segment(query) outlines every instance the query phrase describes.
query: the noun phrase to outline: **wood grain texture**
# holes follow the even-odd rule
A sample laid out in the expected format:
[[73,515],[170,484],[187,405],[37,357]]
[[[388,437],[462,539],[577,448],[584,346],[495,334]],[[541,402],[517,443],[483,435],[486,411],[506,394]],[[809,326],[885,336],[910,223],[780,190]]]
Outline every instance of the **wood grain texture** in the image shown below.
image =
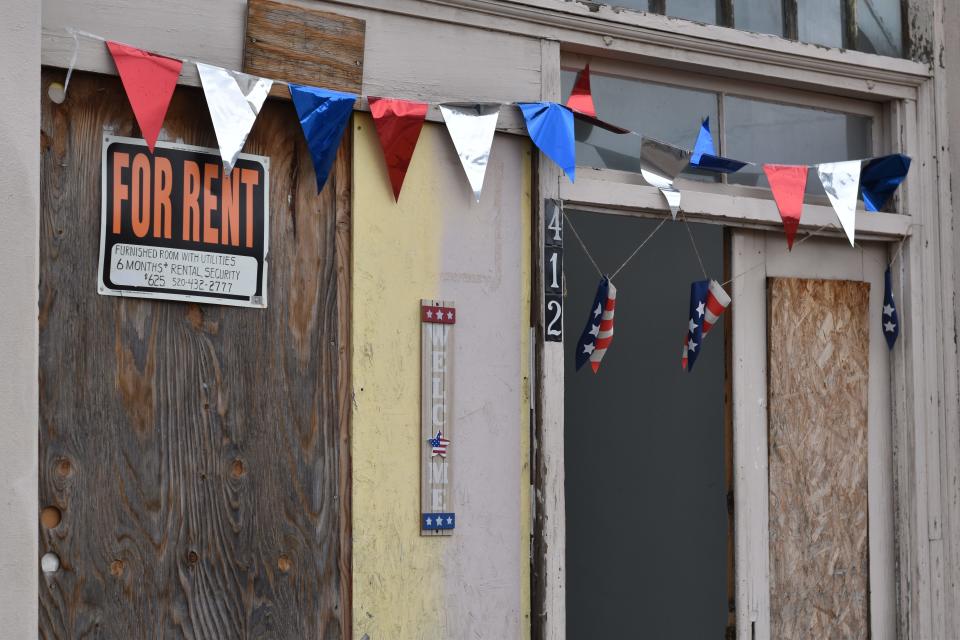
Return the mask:
[[870,638],[869,606],[867,432],[869,329],[869,282],[770,278],[768,282],[770,564],[771,636],[778,638]]
[[[350,143],[345,139],[326,190],[317,197],[311,161],[290,103],[267,102],[244,150],[271,157],[270,307],[258,310],[97,296],[95,286],[100,217],[100,144],[105,127],[120,135],[140,135],[118,79],[75,73],[65,105],[42,100],[42,175],[40,313],[40,412],[39,509],[55,505],[63,515],[58,526],[40,529],[40,553],[57,553],[62,569],[40,577],[40,638],[344,638],[350,634],[349,368],[349,265]],[[209,147],[217,146],[200,91],[177,89],[161,137]],[[44,84],[60,75],[45,73]]]
[[[243,68],[244,72],[265,77],[359,94],[362,88],[365,38],[365,20],[321,11],[307,6],[273,0],[248,0]],[[287,96],[287,88],[278,84],[270,93],[283,97]]]

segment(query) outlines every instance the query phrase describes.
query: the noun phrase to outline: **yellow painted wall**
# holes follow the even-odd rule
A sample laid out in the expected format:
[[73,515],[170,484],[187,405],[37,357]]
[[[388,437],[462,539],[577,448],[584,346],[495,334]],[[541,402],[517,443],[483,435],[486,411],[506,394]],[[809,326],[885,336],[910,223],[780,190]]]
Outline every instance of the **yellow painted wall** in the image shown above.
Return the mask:
[[[358,113],[354,119],[352,354],[354,401],[351,435],[353,539],[353,622],[355,639],[455,638],[484,629],[493,633],[482,637],[529,637],[529,547],[530,525],[529,466],[529,279],[530,144],[508,136],[498,137],[484,191],[484,205],[476,209],[444,126],[427,124],[424,128],[398,204],[394,200],[370,116]],[[459,293],[457,330],[461,331],[461,311],[483,303],[484,290],[515,291],[517,313],[503,317],[497,331],[517,342],[516,361],[506,363],[516,377],[488,390],[490,403],[510,387],[520,408],[515,423],[506,425],[517,439],[497,445],[497,440],[483,440],[480,428],[461,435],[452,447],[474,440],[503,450],[474,451],[479,455],[516,460],[515,477],[499,495],[484,495],[484,483],[454,469],[459,529],[449,538],[419,536],[420,478],[420,338],[419,299]],[[506,230],[493,240],[514,249],[505,259],[495,250],[491,258],[481,238],[473,244],[470,226],[485,214]],[[485,501],[494,505],[495,535],[479,527],[481,515],[470,510]],[[482,355],[468,352],[455,366],[468,366]],[[470,390],[474,400],[486,401],[483,388]],[[458,388],[454,403],[471,400]],[[501,535],[510,539],[509,549],[494,541]],[[471,347],[458,333],[458,350]],[[506,517],[495,508],[509,506]]]

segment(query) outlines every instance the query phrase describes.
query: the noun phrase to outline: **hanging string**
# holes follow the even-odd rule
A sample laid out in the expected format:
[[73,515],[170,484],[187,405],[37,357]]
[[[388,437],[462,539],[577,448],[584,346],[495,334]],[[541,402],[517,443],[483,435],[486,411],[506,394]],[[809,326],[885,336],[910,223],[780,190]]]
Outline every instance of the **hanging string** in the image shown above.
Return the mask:
[[627,265],[660,229],[667,221],[665,217],[637,247],[634,251],[620,266],[611,276],[611,280],[624,269]]
[[707,270],[706,270],[700,253],[697,246],[691,229],[683,212],[680,212],[681,219],[685,227],[695,254],[699,263],[703,276],[706,280],[708,277]]
[[[611,281],[621,272],[667,221],[665,217],[638,245],[634,250],[614,272],[608,277]],[[564,219],[586,255],[598,273],[602,277],[606,276],[600,268],[576,229],[572,221],[566,214],[562,207],[562,199],[560,209]]]
[[567,216],[563,209],[562,200],[560,200],[560,210],[564,220],[570,228],[586,255],[597,272],[602,278],[605,275],[600,268],[577,231],[571,220]]

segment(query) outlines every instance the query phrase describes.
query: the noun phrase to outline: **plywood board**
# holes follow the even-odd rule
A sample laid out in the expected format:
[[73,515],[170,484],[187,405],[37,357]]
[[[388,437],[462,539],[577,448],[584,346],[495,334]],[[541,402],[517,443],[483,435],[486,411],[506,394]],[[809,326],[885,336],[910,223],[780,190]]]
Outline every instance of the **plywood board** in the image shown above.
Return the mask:
[[[312,164],[290,103],[267,101],[244,150],[271,158],[270,304],[263,310],[98,296],[94,277],[99,249],[100,151],[104,130],[129,137],[139,134],[119,79],[76,73],[64,105],[42,99],[42,179],[39,308],[40,345],[39,551],[59,556],[60,570],[42,574],[39,587],[40,637],[335,638],[351,636],[350,595],[349,355],[350,137],[345,138],[326,188],[317,196]],[[207,147],[217,146],[201,90],[181,87],[176,91],[165,121],[163,137]],[[61,74],[44,72],[44,86]]]
[[[271,0],[248,0],[243,70],[247,73],[275,79],[360,94],[362,86],[365,37],[365,22],[360,19],[321,11],[309,6]],[[286,87],[276,85],[271,93],[284,97],[288,94]]]
[[870,637],[868,547],[867,409],[870,319],[868,312],[870,285],[866,282],[772,278],[768,280],[769,515],[771,636],[780,639]]

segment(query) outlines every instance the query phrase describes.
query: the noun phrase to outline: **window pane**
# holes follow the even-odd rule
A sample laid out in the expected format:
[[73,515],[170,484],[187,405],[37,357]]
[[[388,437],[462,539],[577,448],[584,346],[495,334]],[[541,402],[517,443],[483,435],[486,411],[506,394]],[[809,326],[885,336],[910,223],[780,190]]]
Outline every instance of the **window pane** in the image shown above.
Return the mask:
[[687,19],[710,24],[717,24],[717,4],[716,0],[667,0],[666,8],[668,16]]
[[[693,148],[702,118],[709,116],[715,129],[717,125],[717,94],[591,73],[591,87],[599,118],[659,140],[689,149]],[[617,135],[579,121],[575,121],[577,165],[639,172],[641,138],[630,134]],[[562,75],[562,95],[569,96],[576,78],[576,71],[564,71]],[[715,176],[711,174],[705,179],[714,180]],[[689,170],[683,176],[693,177]]]
[[831,47],[843,47],[843,29],[841,5],[841,0],[802,0],[797,6],[798,38],[803,42],[819,44]]
[[782,36],[784,31],[782,8],[782,0],[734,0],[734,20],[735,28],[760,33],[767,33]]
[[[824,111],[810,108],[783,105],[736,97],[728,96],[724,100],[725,131],[728,154],[734,158],[756,162],[759,166],[745,168],[729,177],[730,183],[769,187],[759,163],[806,164],[864,158],[872,155],[872,117]],[[824,193],[815,171],[808,173],[807,193],[816,194]]]
[[858,0],[857,5],[858,37],[857,48],[862,51],[890,56],[902,56],[903,42],[901,16],[901,6],[899,0]]
[[619,7],[640,11],[649,11],[649,0],[611,0],[604,2],[600,2],[600,4],[604,4]]

